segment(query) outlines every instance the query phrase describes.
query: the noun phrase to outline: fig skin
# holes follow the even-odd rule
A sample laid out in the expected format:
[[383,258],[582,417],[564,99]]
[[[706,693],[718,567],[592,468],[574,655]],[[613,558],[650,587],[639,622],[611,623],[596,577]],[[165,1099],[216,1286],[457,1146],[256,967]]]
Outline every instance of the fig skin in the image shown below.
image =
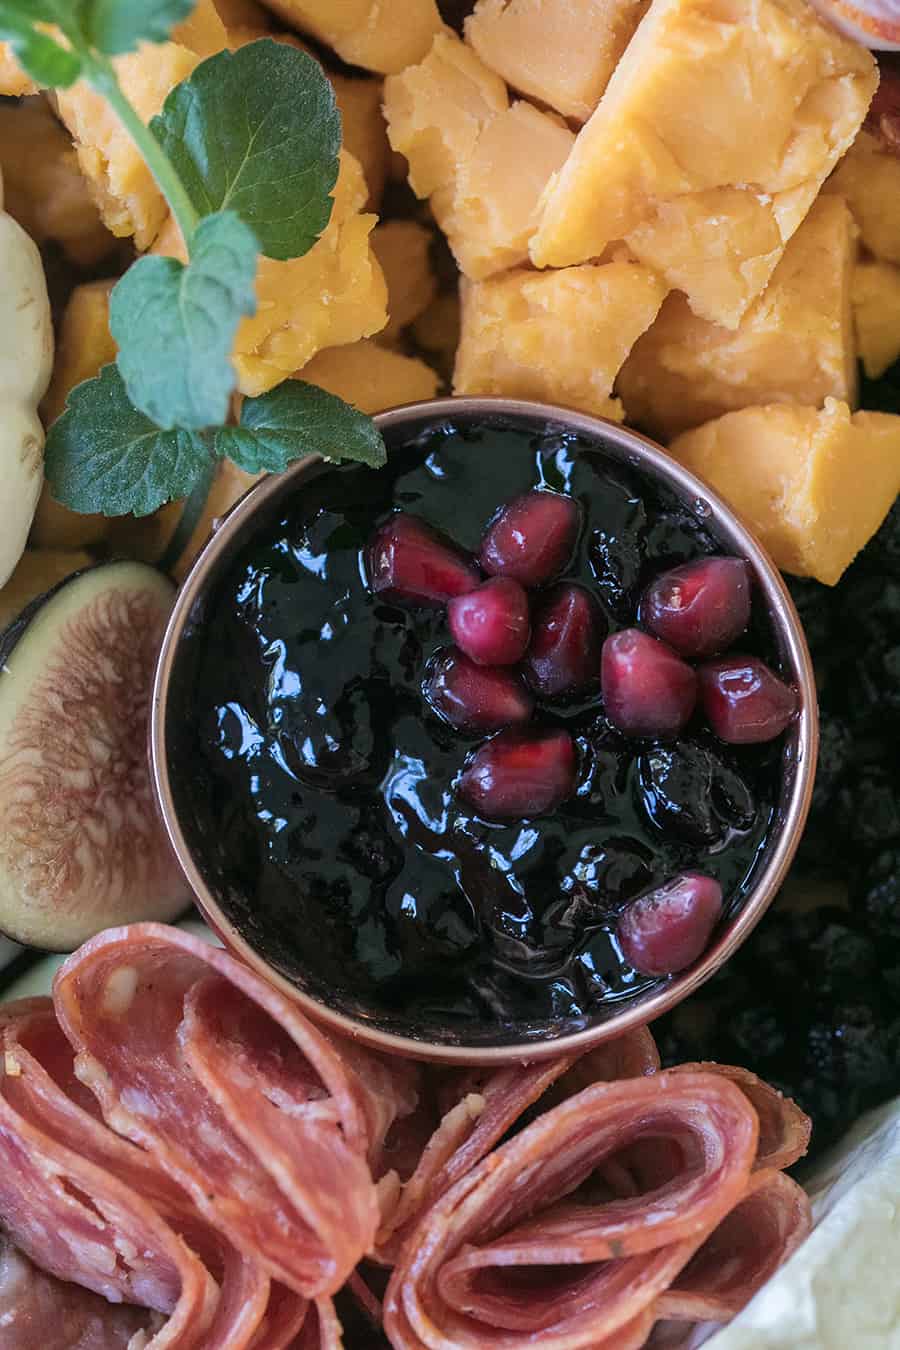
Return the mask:
[[147,919],[170,920],[189,905],[189,890],[169,845],[154,802],[147,749],[149,711],[156,658],[174,598],[173,585],[156,570],[136,562],[105,563],[76,574],[29,606],[0,639],[0,929],[15,940],[51,951],[70,950],[106,927]]

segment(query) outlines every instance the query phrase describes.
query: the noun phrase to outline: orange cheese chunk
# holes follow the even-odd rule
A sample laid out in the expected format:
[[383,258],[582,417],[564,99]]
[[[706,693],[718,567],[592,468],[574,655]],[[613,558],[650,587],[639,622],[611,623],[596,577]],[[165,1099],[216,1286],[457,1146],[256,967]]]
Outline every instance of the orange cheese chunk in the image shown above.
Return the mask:
[[109,254],[116,241],[103,225],[82,173],[70,139],[41,95],[12,103],[0,103],[0,164],[5,192],[5,208],[38,244],[51,240],[59,244],[71,261],[83,266],[92,266]]
[[667,287],[649,269],[626,261],[561,269],[540,275],[523,269],[491,280],[462,284],[461,334],[454,377],[454,393],[532,398],[560,404],[621,421],[621,406],[610,397],[615,378],[634,342],[655,320]]
[[465,36],[486,64],[504,78],[513,88],[560,112],[563,116],[582,123],[589,119],[650,0],[477,0],[473,14],[465,20]]
[[346,346],[323,350],[297,374],[303,379],[325,389],[368,414],[373,414],[398,405],[433,398],[437,391],[439,380],[435,372],[423,361],[383,347],[377,341],[369,339]]
[[0,46],[0,96],[15,97],[37,94],[39,88],[21,68],[8,43],[2,42]]
[[436,220],[442,228],[464,274],[479,280],[528,260],[528,245],[537,225],[540,197],[552,174],[564,164],[574,142],[573,134],[555,117],[520,101],[509,106],[505,86],[466,45],[451,37],[440,36],[423,63],[385,81],[385,108],[391,145],[408,159],[410,184],[419,196],[428,196]]
[[377,211],[382,198],[387,177],[390,152],[386,125],[381,107],[383,94],[382,81],[374,79],[350,78],[328,72],[328,76],[334,88],[337,105],[342,117],[343,147],[361,163],[369,191],[365,209]]
[[801,223],[825,179],[858,132],[879,79],[872,54],[821,23],[805,0],[654,0],[564,166],[546,191],[541,222],[530,249],[537,266],[563,266],[599,256],[613,241],[624,239],[637,259],[662,273],[671,288],[684,291],[695,314],[733,329],[769,281],[787,242]]
[[[283,262],[261,256],[256,279],[257,313],[241,321],[236,337],[233,357],[240,393],[256,396],[272,388],[308,362],[322,348],[347,344],[379,331],[387,321],[387,292],[383,274],[370,245],[370,235],[378,217],[360,213],[368,192],[358,161],[342,150],[330,222],[316,244],[303,256]],[[176,225],[170,217],[154,246],[154,251],[184,259],[183,243]]]
[[729,414],[677,437],[670,448],[672,454],[723,496],[759,537],[781,569],[833,585],[879,527],[900,490],[900,415],[872,412],[851,413],[847,404],[828,398],[823,410],[786,404],[749,408]]
[[860,228],[863,243],[877,258],[900,265],[900,158],[881,147],[880,142],[868,132],[862,131],[825,185],[824,191],[839,193],[845,197]]
[[425,55],[434,37],[443,27],[435,0],[290,0],[267,0],[267,6],[288,24],[332,47],[345,62],[381,73],[394,73],[419,60]]
[[838,197],[821,197],[787,246],[768,287],[748,310],[734,331],[695,316],[682,293],[670,294],[653,326],[635,345],[619,376],[617,391],[624,403],[628,419],[662,440],[737,408],[786,401],[819,407],[828,395],[853,403],[856,396],[856,353],[850,299],[857,231],[844,201]]
[[852,305],[859,355],[867,375],[873,379],[880,377],[900,356],[900,267],[885,262],[867,261],[859,263],[855,269],[852,284]]
[[433,236],[431,231],[414,220],[390,220],[376,226],[371,236],[372,248],[383,270],[387,287],[389,321],[383,332],[384,338],[395,338],[427,308],[437,293],[437,279],[431,264],[430,251]]

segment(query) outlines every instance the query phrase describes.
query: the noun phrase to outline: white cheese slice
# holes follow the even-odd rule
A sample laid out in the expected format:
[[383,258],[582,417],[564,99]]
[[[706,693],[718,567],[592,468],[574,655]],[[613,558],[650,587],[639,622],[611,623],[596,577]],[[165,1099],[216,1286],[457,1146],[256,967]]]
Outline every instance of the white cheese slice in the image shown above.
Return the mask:
[[705,1342],[709,1350],[900,1350],[900,1099],[860,1118],[842,1142],[825,1157],[807,1184],[817,1225],[806,1242],[733,1321]]

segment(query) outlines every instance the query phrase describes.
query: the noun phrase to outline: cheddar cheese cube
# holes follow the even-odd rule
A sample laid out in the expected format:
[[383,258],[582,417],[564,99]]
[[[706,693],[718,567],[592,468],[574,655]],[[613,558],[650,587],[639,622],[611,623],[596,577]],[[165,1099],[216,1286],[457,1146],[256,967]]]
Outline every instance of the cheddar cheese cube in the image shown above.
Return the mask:
[[572,120],[583,123],[591,116],[618,62],[648,6],[650,0],[477,0],[474,11],[465,21],[465,36],[487,66],[502,76],[515,89],[534,98]]
[[621,406],[610,398],[614,381],[633,343],[654,321],[666,292],[665,284],[653,273],[638,264],[617,262],[562,269],[542,274],[522,269],[498,278],[462,284],[461,334],[454,376],[455,394],[511,396],[554,402],[621,421]]
[[784,404],[742,409],[676,437],[670,448],[672,454],[725,498],[759,537],[781,569],[833,585],[879,527],[900,490],[900,415],[872,412],[851,413],[846,403],[828,398],[823,409]]
[[[117,347],[109,330],[109,297],[114,281],[96,281],[76,286],[72,292],[57,328],[52,378],[40,408],[41,418],[48,428],[64,410],[69,394],[76,385],[97,375],[102,368],[116,359]],[[88,515],[72,512],[55,501],[45,484],[31,531],[31,542],[39,549],[66,550],[79,549],[98,542],[107,536],[109,521],[101,515]]]
[[[259,395],[278,384],[307,363],[321,348],[348,344],[379,331],[387,322],[387,293],[383,273],[370,245],[370,235],[378,217],[360,212],[369,193],[359,163],[351,155],[342,150],[330,222],[316,244],[302,257],[284,261],[260,257],[256,279],[257,313],[242,320],[237,332],[233,354],[239,390],[246,395]],[[183,242],[171,217],[154,246],[154,251],[184,259]]]
[[300,378],[325,389],[368,414],[373,414],[401,404],[432,398],[437,392],[439,380],[434,371],[423,361],[381,346],[377,341],[369,339],[346,346],[330,348],[322,351],[298,373]]
[[639,261],[661,272],[670,288],[684,291],[697,316],[734,328],[769,281],[787,242],[803,220],[823,182],[857,134],[877,84],[877,69],[871,54],[821,22],[803,0],[654,0],[614,73],[596,111],[579,134],[570,157],[546,190],[542,219],[531,245],[532,260],[540,267],[569,265],[600,256],[610,243],[623,238]]
[[885,262],[866,261],[858,264],[854,272],[852,286],[852,305],[859,355],[867,375],[873,379],[880,377],[900,356],[900,267]]
[[877,138],[866,131],[862,131],[825,185],[824,191],[839,193],[845,197],[860,228],[863,243],[875,257],[887,262],[900,264],[900,158],[882,147]]
[[629,419],[662,440],[735,409],[759,404],[793,402],[819,407],[828,395],[853,404],[856,394],[856,351],[850,301],[856,250],[856,228],[842,197],[820,197],[787,246],[767,288],[751,305],[735,331],[694,316],[683,293],[671,293],[653,326],[636,343],[616,383]]
[[218,0],[197,0],[193,11],[187,18],[172,28],[170,36],[171,41],[187,48],[203,60],[223,50],[227,41],[226,23],[221,13]]
[[443,26],[435,0],[323,0],[267,0],[267,7],[281,17],[287,25],[308,34],[334,49],[345,62],[381,73],[394,73],[421,59]]
[[389,320],[381,335],[385,338],[394,339],[428,307],[437,292],[437,279],[431,264],[430,251],[433,235],[430,231],[416,221],[399,219],[384,222],[376,226],[371,235],[372,248],[384,274],[387,287]]
[[103,224],[80,168],[70,139],[41,95],[0,104],[0,166],[5,192],[5,208],[38,244],[51,240],[59,244],[73,263],[92,267],[108,254],[117,242]]
[[381,109],[383,86],[380,80],[373,79],[351,78],[329,73],[328,77],[333,84],[337,105],[341,114],[344,148],[360,162],[369,191],[365,209],[376,211],[380,205],[387,177],[390,149],[385,121]]

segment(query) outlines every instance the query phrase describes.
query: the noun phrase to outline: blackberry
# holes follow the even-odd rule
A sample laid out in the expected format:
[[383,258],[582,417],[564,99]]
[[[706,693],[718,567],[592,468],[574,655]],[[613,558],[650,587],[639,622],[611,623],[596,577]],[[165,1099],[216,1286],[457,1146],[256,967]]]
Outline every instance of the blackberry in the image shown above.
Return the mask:
[[737,1048],[739,1056],[751,1065],[776,1058],[784,1051],[787,1041],[783,1011],[767,1003],[752,1005],[742,1008],[731,1016],[729,1023],[730,1038]]
[[832,589],[812,579],[787,576],[785,580],[798,611],[810,649],[818,666],[820,660],[825,660],[829,651],[835,609]]
[[831,919],[809,946],[809,960],[816,988],[824,996],[839,996],[849,988],[866,987],[878,973],[878,955],[875,945],[869,937],[849,926],[845,921]]
[[823,713],[820,722],[820,743],[816,777],[811,809],[813,815],[820,815],[828,805],[850,764],[854,743],[849,727],[843,719],[833,714]]
[[892,940],[900,940],[900,845],[883,850],[874,857],[860,875],[851,889],[851,903],[874,937]]
[[883,765],[865,765],[851,776],[838,794],[836,822],[845,842],[871,852],[882,844],[900,837],[900,797],[895,780]]

